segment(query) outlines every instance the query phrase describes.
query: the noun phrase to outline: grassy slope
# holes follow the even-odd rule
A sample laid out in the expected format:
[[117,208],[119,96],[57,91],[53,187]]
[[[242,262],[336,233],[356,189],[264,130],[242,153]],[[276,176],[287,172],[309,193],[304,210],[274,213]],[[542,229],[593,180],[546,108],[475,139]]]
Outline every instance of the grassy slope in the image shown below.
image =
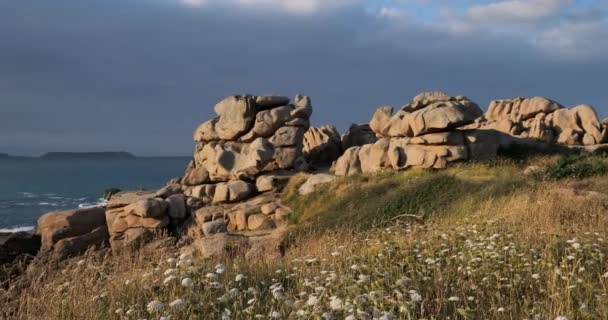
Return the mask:
[[[282,200],[295,209],[291,219],[295,226],[288,257],[284,259],[250,262],[240,260],[226,261],[226,272],[214,278],[208,275],[219,261],[183,261],[175,279],[163,284],[168,276],[163,273],[172,267],[163,261],[176,254],[171,250],[156,250],[133,257],[128,256],[104,258],[91,255],[79,264],[73,261],[24,292],[18,301],[20,319],[158,319],[162,315],[180,319],[219,319],[229,311],[231,319],[269,318],[274,311],[277,318],[318,319],[331,313],[337,320],[353,315],[357,319],[443,319],[553,319],[561,315],[573,319],[608,319],[608,244],[604,240],[607,236],[608,176],[603,176],[603,159],[594,157],[560,162],[554,155],[519,161],[503,161],[481,164],[461,164],[444,171],[389,172],[340,179],[305,197],[296,196],[296,191],[304,177],[293,179]],[[523,170],[528,163],[548,164],[551,176],[587,176],[590,171],[600,174],[576,180],[556,180],[545,174],[524,177]],[[145,305],[156,299],[164,304],[165,311],[149,314]],[[187,302],[183,309],[170,308],[167,304],[179,298]],[[178,283],[188,276],[195,286],[187,289]],[[408,215],[424,216],[423,224]],[[245,280],[235,281],[236,274],[245,274]]]

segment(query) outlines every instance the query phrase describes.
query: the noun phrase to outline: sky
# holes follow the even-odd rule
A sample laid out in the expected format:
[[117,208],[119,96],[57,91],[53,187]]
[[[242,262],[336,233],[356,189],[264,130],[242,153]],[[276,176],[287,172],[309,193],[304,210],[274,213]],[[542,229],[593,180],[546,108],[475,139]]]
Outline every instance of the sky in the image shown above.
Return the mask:
[[0,0],[0,152],[23,155],[37,155],[49,151],[84,151],[125,150],[141,156],[190,155],[193,149],[192,132],[201,123],[214,116],[213,105],[225,96],[242,93],[294,95],[300,93],[311,96],[314,108],[313,125],[334,124],[343,132],[353,123],[367,123],[377,107],[388,105],[400,107],[421,91],[441,90],[453,95],[466,95],[485,109],[490,100],[539,95],[551,98],[568,107],[584,103],[595,106],[601,118],[608,115],[608,1],[602,0],[55,0]]

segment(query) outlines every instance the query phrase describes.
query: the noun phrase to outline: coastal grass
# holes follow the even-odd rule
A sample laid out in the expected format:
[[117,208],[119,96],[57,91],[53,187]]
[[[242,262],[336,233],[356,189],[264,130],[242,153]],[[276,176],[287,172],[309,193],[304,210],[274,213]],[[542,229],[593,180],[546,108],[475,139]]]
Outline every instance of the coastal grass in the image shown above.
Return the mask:
[[[5,291],[2,311],[7,319],[401,319],[608,319],[608,188],[608,177],[601,169],[585,175],[553,175],[554,169],[562,167],[560,156],[547,155],[523,160],[510,158],[492,162],[459,164],[443,171],[382,172],[368,175],[340,178],[307,196],[297,196],[297,188],[306,180],[304,175],[294,177],[281,200],[295,210],[289,219],[294,227],[286,257],[247,261],[240,259],[196,259],[180,255],[171,246],[115,255],[93,252],[57,265],[35,264],[37,278],[24,288]],[[600,154],[577,159],[573,163],[604,161]],[[540,164],[536,174],[524,175],[524,169],[531,163]]]

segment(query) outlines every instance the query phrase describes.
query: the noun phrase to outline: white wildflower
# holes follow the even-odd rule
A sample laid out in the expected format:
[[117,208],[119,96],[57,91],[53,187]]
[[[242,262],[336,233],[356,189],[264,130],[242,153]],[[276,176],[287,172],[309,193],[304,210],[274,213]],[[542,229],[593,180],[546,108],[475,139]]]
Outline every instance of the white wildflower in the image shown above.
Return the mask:
[[418,292],[414,290],[410,290],[409,292],[411,301],[414,302],[418,302],[422,301],[422,297]]
[[318,298],[316,296],[312,295],[311,295],[307,301],[306,304],[309,306],[313,306],[317,304],[318,302]]
[[183,278],[181,282],[181,285],[184,287],[190,288],[194,286],[194,283],[192,279],[187,277],[185,278]]
[[171,269],[167,269],[164,273],[165,276],[176,275],[178,272],[178,270],[174,268],[169,268]]
[[163,280],[163,284],[165,284],[165,285],[175,281],[177,278],[176,276],[172,275],[168,277]]
[[161,302],[157,300],[153,300],[147,304],[146,309],[148,313],[153,314],[162,312],[164,310],[164,306]]
[[178,310],[184,309],[185,304],[184,300],[180,299],[177,299],[175,300],[168,305],[173,309]]
[[222,264],[219,264],[215,266],[215,273],[220,274],[220,275],[224,273],[226,271],[226,267]]
[[238,282],[240,282],[244,280],[246,278],[243,274],[239,274],[235,277],[235,281]]
[[460,298],[456,296],[451,296],[453,297],[449,297],[448,301],[454,302],[459,301],[460,301]]
[[330,302],[330,308],[335,311],[339,311],[343,309],[343,304],[342,300],[336,297],[332,297],[331,301]]

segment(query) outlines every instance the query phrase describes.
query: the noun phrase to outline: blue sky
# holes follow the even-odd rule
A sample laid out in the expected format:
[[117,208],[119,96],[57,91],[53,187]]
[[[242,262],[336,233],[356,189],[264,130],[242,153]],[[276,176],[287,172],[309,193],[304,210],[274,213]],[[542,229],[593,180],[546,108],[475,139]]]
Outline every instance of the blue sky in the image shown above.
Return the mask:
[[608,69],[608,1],[592,0],[182,0],[104,0],[0,1],[0,151],[18,154],[38,154],[48,151],[128,150],[140,155],[184,155],[192,153],[191,133],[198,124],[213,116],[212,106],[224,96],[243,92],[293,95],[303,93],[312,96],[315,109],[313,125],[334,124],[343,132],[352,122],[367,123],[376,108],[385,105],[402,106],[420,91],[443,90],[453,95],[467,95],[485,108],[491,99],[538,95],[550,97],[569,107],[583,103],[595,105],[602,117],[608,116],[608,91],[604,82]]

